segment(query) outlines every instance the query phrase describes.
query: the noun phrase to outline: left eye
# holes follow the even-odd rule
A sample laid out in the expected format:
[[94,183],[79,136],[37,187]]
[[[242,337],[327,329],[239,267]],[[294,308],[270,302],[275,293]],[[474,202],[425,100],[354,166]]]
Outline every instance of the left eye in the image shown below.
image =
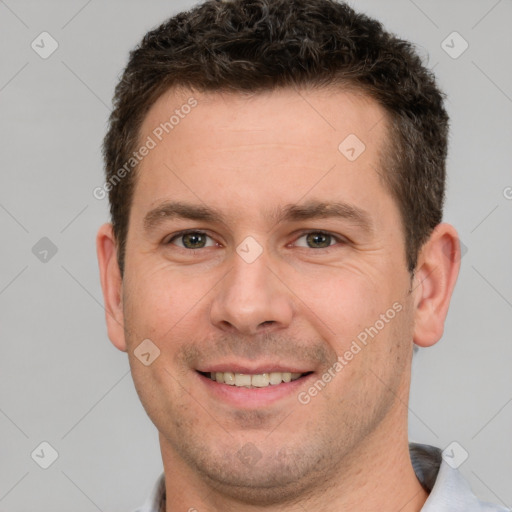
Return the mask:
[[[302,247],[314,248],[319,249],[326,248],[334,244],[340,240],[336,237],[328,233],[322,232],[310,232],[302,235],[296,240],[295,245]],[[300,243],[298,242],[303,239],[305,239],[305,243]]]
[[207,235],[203,232],[195,231],[194,232],[182,233],[175,236],[168,241],[168,242],[183,248],[188,249],[200,249],[206,247],[214,246],[215,242]]

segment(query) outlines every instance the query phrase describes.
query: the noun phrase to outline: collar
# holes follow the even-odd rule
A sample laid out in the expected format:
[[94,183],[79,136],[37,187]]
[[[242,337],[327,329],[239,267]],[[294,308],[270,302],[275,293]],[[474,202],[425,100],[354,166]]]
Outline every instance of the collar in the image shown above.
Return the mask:
[[438,448],[422,444],[410,443],[409,447],[412,465],[418,479],[425,489],[429,492],[429,496],[420,512],[510,512],[509,509],[479,501],[473,493],[468,483],[458,470],[450,466],[448,462],[444,459],[442,451]]

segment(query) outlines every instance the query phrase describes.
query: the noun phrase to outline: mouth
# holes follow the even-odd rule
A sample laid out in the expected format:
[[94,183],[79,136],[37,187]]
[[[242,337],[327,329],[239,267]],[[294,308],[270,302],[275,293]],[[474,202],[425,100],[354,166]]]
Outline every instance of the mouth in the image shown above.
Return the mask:
[[278,386],[284,383],[289,383],[305,377],[314,372],[299,373],[295,372],[271,372],[254,374],[233,372],[229,371],[225,372],[203,372],[199,371],[199,373],[212,381],[230,386],[248,388],[264,388]]
[[309,381],[315,378],[315,371],[301,371],[304,367],[289,367],[279,364],[263,364],[251,367],[233,363],[224,363],[206,368],[196,369],[196,374],[203,385],[205,391],[214,401],[216,407],[229,407],[229,410],[253,410],[271,407],[275,407],[279,403],[281,407],[272,409],[277,413],[282,412],[282,407],[287,407],[291,404],[297,404],[295,397],[302,387],[307,386]]

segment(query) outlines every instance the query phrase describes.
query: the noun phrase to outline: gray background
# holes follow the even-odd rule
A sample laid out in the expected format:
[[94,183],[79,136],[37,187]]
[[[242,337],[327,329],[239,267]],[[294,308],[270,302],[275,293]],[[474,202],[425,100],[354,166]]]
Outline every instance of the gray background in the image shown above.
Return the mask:
[[[142,503],[162,469],[157,436],[134,391],[126,355],[114,349],[106,335],[94,243],[97,227],[107,219],[107,203],[93,198],[92,190],[103,183],[100,148],[114,86],[130,51],[146,31],[178,11],[191,6],[193,1],[101,1],[0,0],[0,132],[1,148],[0,227],[2,235],[0,277],[0,511],[127,511]],[[512,178],[510,145],[512,141],[511,1],[352,0],[353,7],[377,17],[392,31],[415,42],[449,97],[447,104],[452,122],[446,219],[456,226],[467,249],[442,341],[433,348],[420,351],[415,361],[410,410],[410,438],[444,448],[455,440],[470,456],[460,467],[477,494],[487,500],[512,506],[512,450],[510,440],[512,421],[512,287],[511,256]],[[59,457],[46,471],[30,455],[45,440],[57,450]],[[46,30],[59,44],[54,54],[43,60],[30,46]],[[455,59],[440,44],[455,30],[469,43],[469,48]],[[445,43],[457,54],[464,42],[453,36]],[[53,256],[47,241],[39,242],[45,236],[58,248]]]

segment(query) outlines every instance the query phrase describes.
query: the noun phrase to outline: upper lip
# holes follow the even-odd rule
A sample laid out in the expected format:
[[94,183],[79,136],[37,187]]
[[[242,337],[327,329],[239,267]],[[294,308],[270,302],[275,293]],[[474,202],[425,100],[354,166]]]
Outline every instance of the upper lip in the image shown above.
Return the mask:
[[218,372],[221,373],[230,372],[244,374],[258,374],[278,372],[285,373],[287,372],[292,373],[307,373],[312,371],[310,368],[306,369],[302,366],[298,365],[283,364],[277,363],[271,363],[254,365],[245,365],[233,362],[234,363],[222,363],[206,365],[196,370],[203,373],[214,373]]

